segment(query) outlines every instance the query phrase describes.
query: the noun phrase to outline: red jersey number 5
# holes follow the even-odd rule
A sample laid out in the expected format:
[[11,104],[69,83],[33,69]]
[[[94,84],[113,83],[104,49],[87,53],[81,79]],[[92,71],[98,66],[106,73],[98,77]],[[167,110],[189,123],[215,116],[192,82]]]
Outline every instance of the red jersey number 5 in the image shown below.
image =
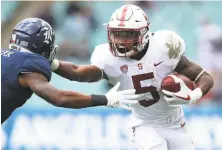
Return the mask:
[[141,81],[149,79],[153,79],[154,77],[154,76],[153,72],[149,73],[141,74],[133,76],[132,75],[132,79],[134,87],[136,91],[136,94],[140,94],[150,92],[153,98],[153,99],[146,100],[142,100],[138,103],[141,103],[139,104],[145,107],[148,107],[158,102],[160,98],[160,97],[156,89],[156,87],[152,86],[148,86],[142,87],[141,85]]

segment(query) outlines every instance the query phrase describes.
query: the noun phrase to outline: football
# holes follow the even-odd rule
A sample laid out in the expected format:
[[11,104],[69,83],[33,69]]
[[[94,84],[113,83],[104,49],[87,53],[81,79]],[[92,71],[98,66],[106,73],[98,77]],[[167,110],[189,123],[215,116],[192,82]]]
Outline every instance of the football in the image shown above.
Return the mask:
[[[169,75],[163,79],[161,83],[161,90],[166,90],[172,92],[179,92],[180,90],[180,84],[175,82],[174,78]],[[183,80],[186,85],[192,90],[194,90],[195,86],[195,83],[185,76],[180,74],[175,73],[171,75],[174,75],[179,78]]]

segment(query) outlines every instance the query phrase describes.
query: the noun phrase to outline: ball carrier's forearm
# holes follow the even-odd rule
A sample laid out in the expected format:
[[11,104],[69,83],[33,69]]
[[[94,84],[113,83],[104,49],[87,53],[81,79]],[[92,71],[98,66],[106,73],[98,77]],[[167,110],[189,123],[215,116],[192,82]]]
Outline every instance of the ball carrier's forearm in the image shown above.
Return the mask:
[[78,66],[72,63],[64,61],[54,60],[52,64],[52,70],[57,74],[63,77],[72,81],[85,82],[95,82],[99,81],[102,77],[103,75],[102,70],[95,66],[91,65],[86,65]]
[[214,82],[210,75],[206,72],[200,66],[189,60],[184,56],[182,56],[175,70],[178,73],[184,75],[196,83],[196,86],[194,90],[192,90],[180,79],[175,76],[172,75],[173,79],[174,77],[175,82],[180,84],[180,91],[178,92],[172,92],[164,90],[161,91],[165,94],[164,98],[168,103],[172,105],[185,104],[192,104],[196,103],[199,99],[209,92],[209,91],[212,87]]
[[203,96],[208,93],[213,86],[214,82],[212,78],[209,74],[210,73],[204,72],[201,74],[200,73],[200,77],[195,81],[196,83],[196,88],[200,88],[203,93]]
[[189,78],[196,83],[196,89],[201,89],[201,96],[203,96],[209,92],[209,91],[212,87],[214,83],[214,82],[210,74],[203,70],[204,69],[195,63],[189,60],[184,56],[183,56],[180,61],[178,65],[175,70],[177,72],[184,75]]

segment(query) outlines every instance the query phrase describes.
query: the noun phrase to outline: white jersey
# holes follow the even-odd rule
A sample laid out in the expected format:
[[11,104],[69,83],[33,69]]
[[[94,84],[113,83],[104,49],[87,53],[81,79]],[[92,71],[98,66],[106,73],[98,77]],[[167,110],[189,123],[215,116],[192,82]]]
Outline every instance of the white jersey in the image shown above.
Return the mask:
[[131,105],[132,109],[132,118],[131,125],[136,126],[141,125],[145,123],[156,125],[165,126],[172,126],[179,125],[184,119],[183,112],[181,106],[171,106],[164,100],[163,95],[160,89],[162,79],[174,71],[181,57],[185,51],[185,44],[183,39],[174,32],[165,30],[161,30],[154,33],[150,33],[149,44],[147,52],[141,60],[134,60],[129,58],[121,57],[116,57],[110,52],[108,43],[96,46],[91,58],[91,63],[97,66],[103,70],[107,76],[110,83],[114,85],[118,82],[121,82],[120,90],[132,89],[133,88],[135,89],[137,94],[144,93],[149,93],[144,100],[140,101],[140,103]]

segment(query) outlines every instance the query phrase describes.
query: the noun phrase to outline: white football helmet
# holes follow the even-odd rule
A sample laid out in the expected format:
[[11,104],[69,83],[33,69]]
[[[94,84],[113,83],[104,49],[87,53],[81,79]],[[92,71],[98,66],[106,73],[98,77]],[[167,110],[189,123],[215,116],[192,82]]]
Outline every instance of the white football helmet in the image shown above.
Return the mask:
[[143,10],[139,7],[134,5],[123,5],[113,13],[107,25],[108,34],[108,38],[111,52],[116,56],[123,57],[129,57],[134,55],[143,50],[144,50],[148,43],[148,41],[149,21],[146,15]]

